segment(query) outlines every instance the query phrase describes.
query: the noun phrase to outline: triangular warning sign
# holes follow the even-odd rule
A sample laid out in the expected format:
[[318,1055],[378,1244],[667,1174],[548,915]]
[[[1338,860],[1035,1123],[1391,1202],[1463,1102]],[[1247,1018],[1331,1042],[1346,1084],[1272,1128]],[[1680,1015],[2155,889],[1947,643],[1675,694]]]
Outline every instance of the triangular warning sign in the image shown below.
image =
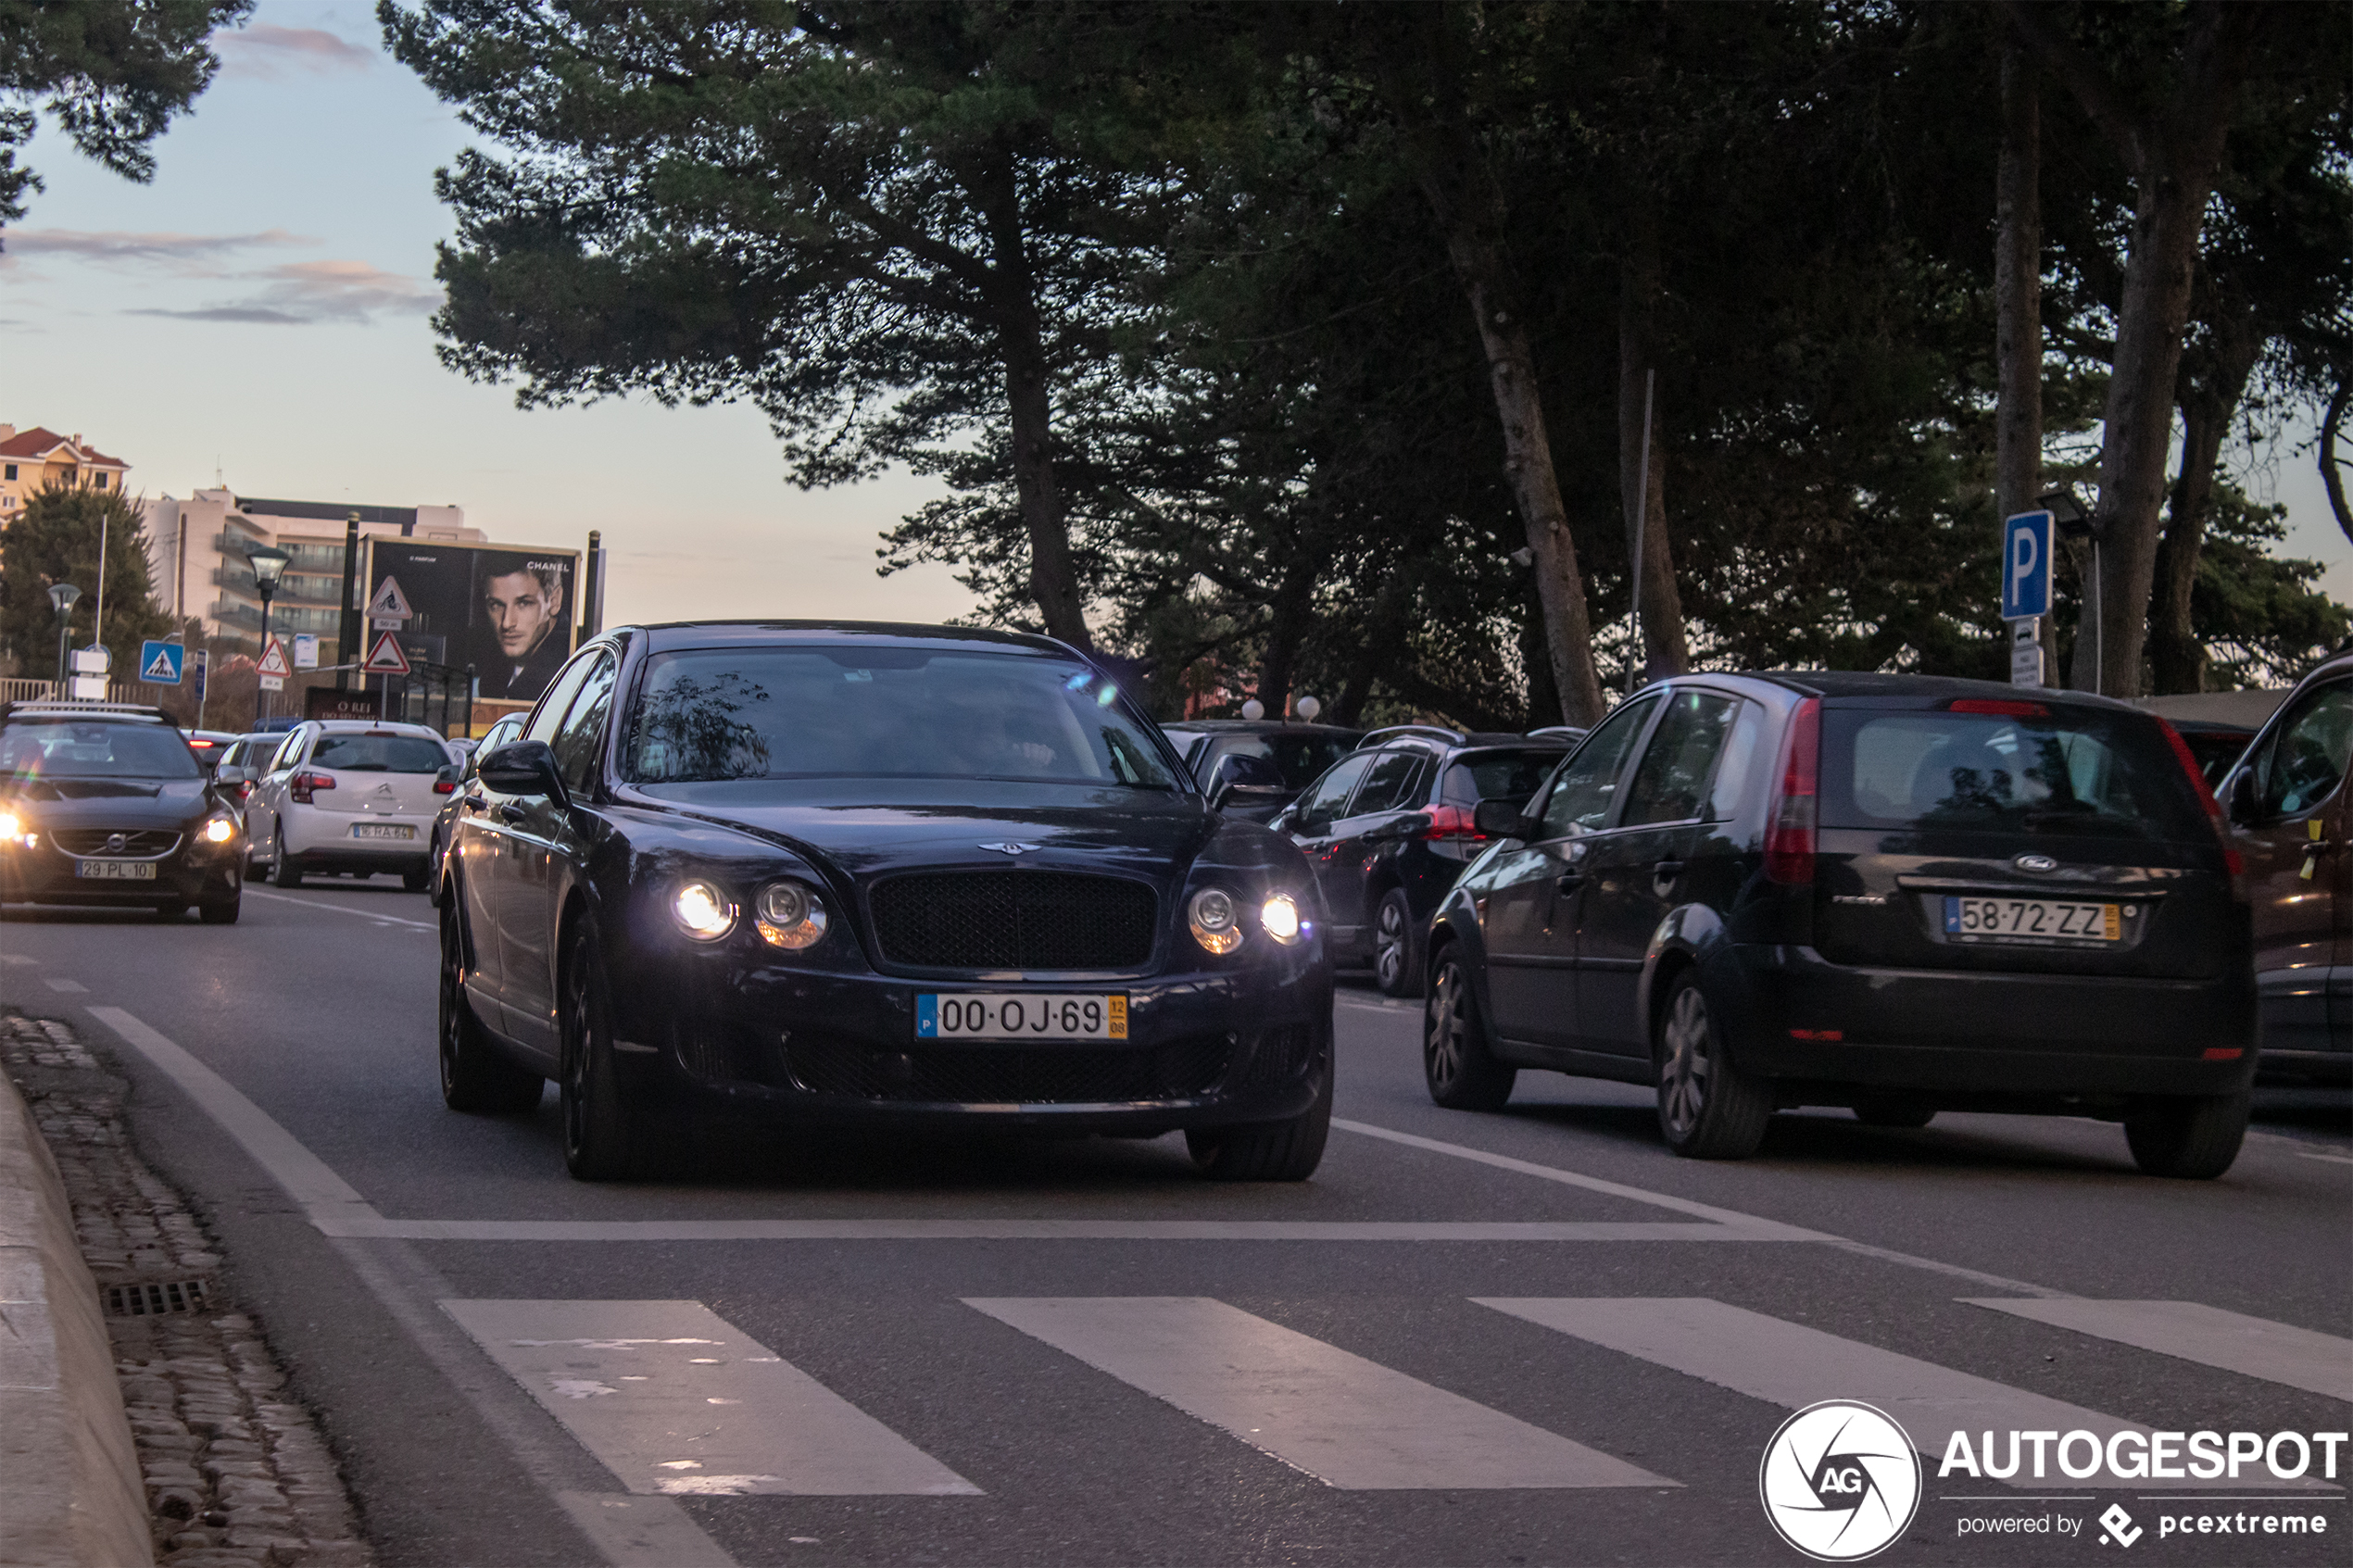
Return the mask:
[[411,672],[411,668],[393,632],[381,633],[362,669],[367,673],[407,675]]
[[151,683],[176,684],[180,678],[180,673],[168,648],[158,648],[156,658],[142,671],[142,680]]
[[370,617],[405,620],[412,617],[414,613],[395,578],[387,574],[379,586],[365,611]]
[[291,665],[283,646],[276,636],[272,635],[257,668],[259,674],[264,676],[283,677],[292,673]]

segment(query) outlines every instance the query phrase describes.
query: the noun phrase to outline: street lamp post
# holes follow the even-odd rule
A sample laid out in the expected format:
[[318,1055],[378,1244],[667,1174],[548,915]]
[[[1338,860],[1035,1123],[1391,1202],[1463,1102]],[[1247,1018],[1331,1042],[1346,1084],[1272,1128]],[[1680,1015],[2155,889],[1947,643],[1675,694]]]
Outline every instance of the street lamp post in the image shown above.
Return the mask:
[[[271,646],[270,608],[277,585],[291,557],[288,551],[270,546],[258,546],[248,550],[248,558],[262,608],[260,650],[265,659]],[[269,705],[266,691],[258,691],[257,721]]]
[[68,691],[68,646],[69,613],[81,595],[78,585],[68,583],[58,583],[49,588],[48,593],[57,612],[58,624],[58,657],[57,684],[57,695],[62,698]]

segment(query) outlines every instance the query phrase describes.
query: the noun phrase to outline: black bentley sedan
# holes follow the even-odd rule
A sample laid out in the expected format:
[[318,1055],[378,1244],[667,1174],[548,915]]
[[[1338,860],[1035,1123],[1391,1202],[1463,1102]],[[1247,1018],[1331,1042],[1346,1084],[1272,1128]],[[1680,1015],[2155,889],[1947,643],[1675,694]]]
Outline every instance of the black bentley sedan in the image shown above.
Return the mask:
[[524,1110],[556,1079],[569,1170],[592,1181],[646,1173],[722,1110],[803,1124],[963,1123],[1146,1136],[1178,1129],[1209,1176],[1239,1180],[1303,1180],[1320,1161],[1331,1109],[1331,973],[1307,867],[1286,839],[1213,810],[1164,738],[1097,665],[1052,640],[952,628],[799,621],[620,628],[591,641],[568,662],[517,739],[484,756],[461,796],[441,896],[440,1069],[446,1103],[461,1111]]
[[193,903],[207,924],[230,924],[238,920],[245,845],[234,799],[208,778],[181,731],[158,709],[145,706],[68,700],[0,705],[0,899],[73,906],[145,909],[167,920],[182,919]]
[[1736,1158],[1754,1151],[1776,1109],[1844,1105],[1876,1125],[1920,1128],[1943,1109],[2077,1114],[2122,1121],[2133,1157],[2151,1174],[2212,1178],[2232,1164],[2247,1124],[2256,1039],[2249,895],[2243,861],[2190,750],[2162,720],[2098,696],[1916,675],[1801,672],[1683,677],[1643,690],[1596,727],[1527,804],[1482,802],[1477,824],[1501,840],[1453,885],[1432,929],[1425,1061],[1431,1097],[1449,1108],[1493,1109],[1525,1067],[1656,1085],[1659,1124],[1670,1148],[1694,1157]]

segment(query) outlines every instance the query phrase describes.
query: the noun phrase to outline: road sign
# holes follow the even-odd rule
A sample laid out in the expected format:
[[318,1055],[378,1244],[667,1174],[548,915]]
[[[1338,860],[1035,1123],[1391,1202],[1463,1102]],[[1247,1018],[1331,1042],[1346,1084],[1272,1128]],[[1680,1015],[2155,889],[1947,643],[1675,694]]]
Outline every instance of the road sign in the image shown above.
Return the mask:
[[2035,633],[2037,623],[2034,620],[2021,620],[2012,623],[2014,634],[2011,652],[2011,681],[2013,684],[2038,687],[2045,685],[2044,651]]
[[258,682],[259,688],[264,691],[276,692],[284,690],[284,678],[278,676],[260,676]]
[[297,633],[293,640],[293,663],[297,670],[317,669],[319,660],[319,641],[316,633]]
[[410,663],[401,648],[396,635],[389,631],[379,635],[362,669],[368,674],[408,675],[411,671]]
[[2003,530],[2001,617],[2006,620],[2035,619],[2051,612],[2052,514],[2046,509],[2017,514],[2006,520]]
[[367,607],[366,612],[370,617],[381,620],[405,621],[412,617],[414,613],[395,578],[387,574],[381,583]]
[[75,675],[103,676],[108,674],[111,669],[111,652],[102,645],[70,650],[69,658],[70,670]]
[[201,705],[206,696],[208,671],[208,651],[199,650],[195,654],[193,672],[193,686],[195,696]]
[[157,640],[143,641],[140,658],[140,680],[145,684],[176,685],[182,683],[185,650],[182,645]]
[[257,667],[261,677],[282,679],[291,673],[291,665],[283,643],[273,633]]

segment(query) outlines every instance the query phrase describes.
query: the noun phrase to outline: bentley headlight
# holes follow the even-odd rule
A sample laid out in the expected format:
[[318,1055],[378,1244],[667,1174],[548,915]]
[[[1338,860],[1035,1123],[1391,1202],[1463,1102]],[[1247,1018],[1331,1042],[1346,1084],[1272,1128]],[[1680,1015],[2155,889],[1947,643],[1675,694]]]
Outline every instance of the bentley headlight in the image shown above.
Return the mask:
[[737,913],[734,905],[712,884],[699,880],[683,884],[673,897],[671,910],[679,926],[693,939],[708,942],[723,937],[732,929]]
[[1260,922],[1264,930],[1277,942],[1286,946],[1294,945],[1300,940],[1302,924],[1297,903],[1289,893],[1277,893],[1267,898],[1260,909]]
[[825,935],[829,921],[819,893],[799,881],[782,880],[766,884],[758,896],[756,926],[761,938],[773,946],[789,950],[802,950],[814,946]]
[[1208,888],[1195,894],[1190,901],[1189,914],[1191,934],[1202,947],[1213,954],[1224,955],[1234,951],[1242,942],[1242,934],[1238,922],[1235,903],[1231,896],[1221,889]]
[[14,843],[23,837],[23,825],[19,816],[12,812],[0,811],[0,841]]
[[201,835],[205,842],[215,845],[226,844],[235,837],[237,830],[236,823],[225,816],[215,816],[208,819],[201,830]]

